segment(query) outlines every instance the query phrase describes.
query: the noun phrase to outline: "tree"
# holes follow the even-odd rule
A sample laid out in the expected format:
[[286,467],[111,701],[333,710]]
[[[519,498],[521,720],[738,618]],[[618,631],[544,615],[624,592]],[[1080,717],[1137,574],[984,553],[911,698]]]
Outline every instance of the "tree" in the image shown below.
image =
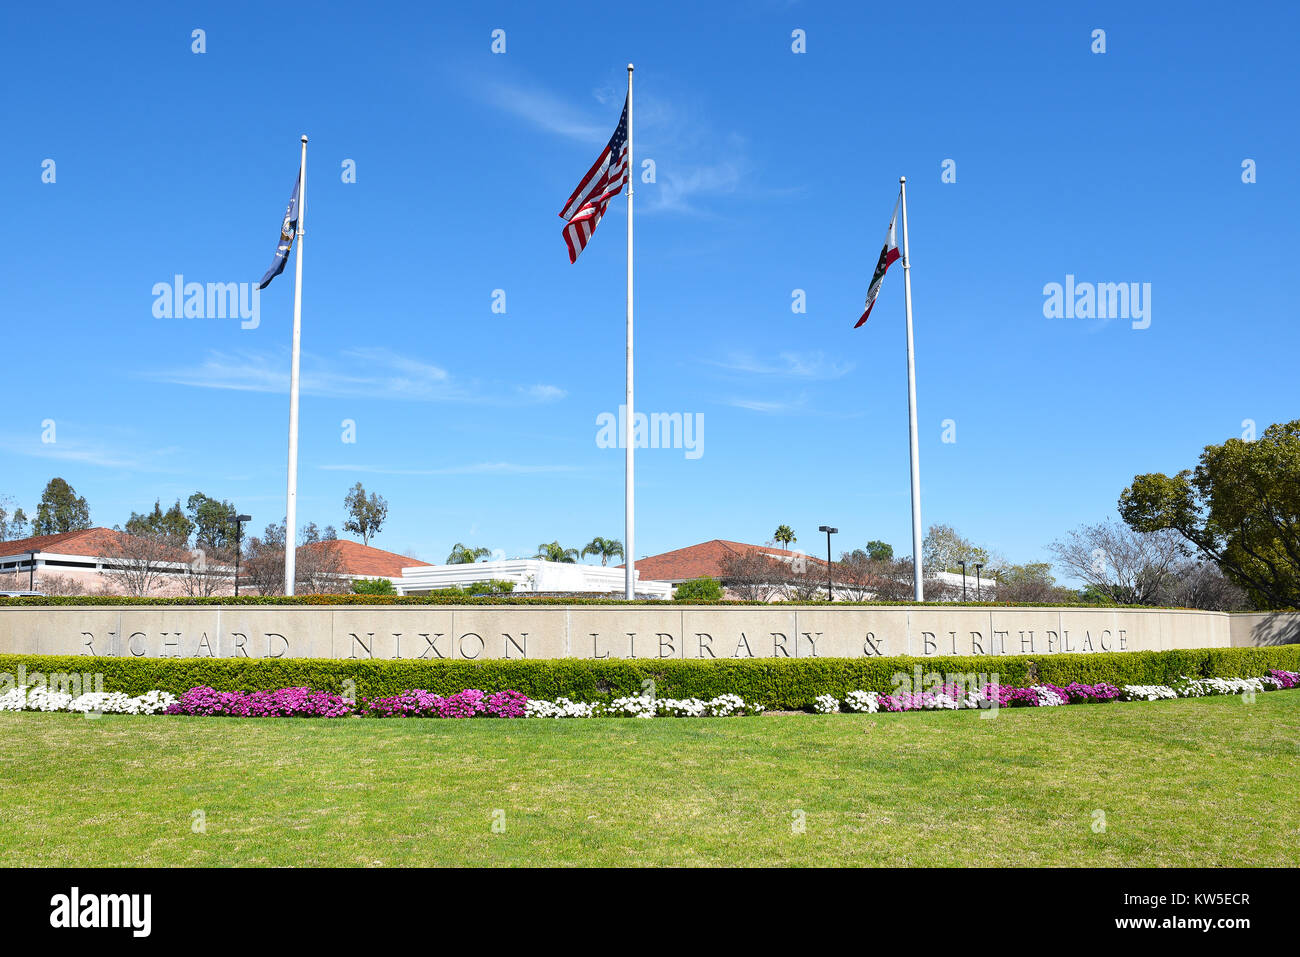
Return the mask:
[[10,541],[26,537],[27,518],[22,508],[14,506],[12,500],[3,496],[0,500],[0,541]]
[[1120,604],[1155,604],[1176,577],[1176,570],[1188,553],[1179,535],[1171,531],[1137,532],[1118,522],[1110,521],[1091,525],[1084,525],[1049,546],[1060,564],[1097,591]]
[[310,522],[300,528],[298,539],[300,545],[322,542],[332,542],[337,541],[337,533],[333,526],[327,526],[321,531],[314,522]]
[[576,563],[580,554],[576,548],[565,548],[556,541],[552,542],[540,544],[537,553],[534,558],[563,563]]
[[351,584],[353,593],[362,595],[392,596],[398,594],[391,580],[386,578],[378,578],[376,579],[362,579],[354,580]]
[[233,585],[234,561],[233,549],[228,550],[197,544],[189,553],[189,560],[185,565],[180,578],[181,586],[188,597],[210,597],[224,592]]
[[777,561],[776,570],[780,587],[780,593],[785,600],[798,601],[809,601],[827,598],[827,577],[825,564],[803,561]]
[[348,518],[343,525],[344,531],[361,536],[363,543],[368,545],[369,539],[380,531],[387,515],[388,507],[386,500],[372,492],[368,498],[362,484],[358,481],[344,499],[345,508]]
[[490,548],[482,547],[471,547],[457,542],[446,560],[446,564],[471,564],[491,556]]
[[151,594],[173,575],[183,571],[189,556],[168,534],[143,528],[133,533],[122,533],[122,528],[117,528],[116,542],[107,548],[102,574],[121,589],[121,593],[133,597],[144,597]]
[[674,594],[674,599],[680,601],[694,601],[717,602],[722,600],[723,596],[722,584],[716,579],[708,577],[685,580],[677,585]]
[[767,602],[781,590],[786,575],[785,564],[755,548],[732,554],[721,563],[721,579],[724,586],[734,592],[743,600]]
[[233,549],[236,539],[236,508],[228,501],[220,501],[196,490],[186,501],[186,510],[194,530],[194,542],[196,547],[208,550],[218,550]]
[[89,508],[84,497],[77,496],[74,489],[62,478],[57,477],[50,480],[43,492],[38,506],[36,518],[32,523],[32,533],[37,536],[64,533],[70,531],[87,529],[91,527]]
[[253,536],[244,544],[244,556],[241,566],[241,585],[244,580],[260,595],[276,595],[284,593],[285,525],[282,523],[267,525],[262,536]]
[[1163,605],[1219,611],[1236,611],[1251,610],[1253,604],[1248,593],[1230,580],[1217,565],[1209,561],[1190,561],[1177,569],[1174,579],[1159,598],[1159,604]]
[[1120,517],[1138,532],[1173,532],[1218,566],[1262,608],[1300,608],[1300,420],[1270,425],[1256,440],[1230,439],[1220,445],[1206,445],[1195,468],[1170,476],[1160,473],[1139,474],[1119,498]]
[[996,597],[998,601],[1016,604],[1033,603],[1053,603],[1060,604],[1078,600],[1078,593],[1057,584],[1053,575],[1050,562],[1018,564],[1001,564],[996,569]]
[[922,546],[923,568],[927,570],[955,572],[960,570],[959,562],[964,561],[968,564],[979,563],[987,564],[989,560],[988,552],[961,536],[953,527],[935,523],[928,530]]
[[134,535],[151,535],[166,539],[175,547],[179,548],[186,545],[195,525],[182,511],[179,500],[165,513],[161,510],[160,501],[156,500],[154,510],[147,515],[137,513],[133,511],[125,526],[126,533]]
[[589,555],[599,556],[602,566],[606,566],[609,558],[624,558],[624,550],[622,542],[616,539],[607,539],[597,536],[581,550],[581,556],[585,557]]
[[[344,573],[342,555],[337,540],[318,537],[295,547],[295,594],[331,594],[350,591],[351,583]],[[241,585],[246,581],[259,595],[278,595],[284,593],[284,569],[286,538],[285,522],[266,526],[263,536],[254,536],[246,542],[240,577]],[[313,526],[309,525],[300,529],[299,535],[307,539]]]
[[[891,557],[875,559],[863,548],[847,553],[843,553],[833,569],[835,590],[847,594],[848,600],[910,601],[914,599],[913,564],[910,557],[896,560]],[[938,578],[935,570],[928,567],[924,570],[924,587],[927,600],[933,601],[953,597],[957,591]]]
[[781,544],[788,549],[791,544],[798,540],[792,528],[787,525],[783,524],[778,526],[773,537],[775,541]]
[[878,540],[874,540],[867,543],[866,548],[866,553],[872,560],[885,562],[892,561],[894,557],[894,551],[892,545]]
[[[341,549],[336,539],[319,537],[298,546],[295,555],[295,594],[334,594],[350,591],[351,583],[344,573],[344,563]],[[299,533],[305,537],[306,528]]]

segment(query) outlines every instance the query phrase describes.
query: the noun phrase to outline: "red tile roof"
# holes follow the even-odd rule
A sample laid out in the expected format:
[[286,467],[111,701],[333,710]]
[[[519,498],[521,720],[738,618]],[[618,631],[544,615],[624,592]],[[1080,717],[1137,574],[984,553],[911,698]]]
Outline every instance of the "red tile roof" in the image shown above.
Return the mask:
[[[33,551],[60,554],[80,555],[99,558],[111,556],[132,536],[109,528],[99,527],[88,529],[0,542],[0,557],[9,558],[25,556]],[[311,543],[304,548],[319,548],[332,547],[338,551],[341,573],[364,576],[401,577],[402,568],[429,564],[419,560],[348,540]],[[190,556],[182,550],[177,559],[184,562]]]
[[750,551],[780,558],[791,559],[802,555],[806,560],[818,564],[825,564],[824,560],[797,551],[724,540],[712,540],[703,543],[671,551],[654,556],[648,556],[637,560],[636,567],[641,579],[676,582],[702,577],[721,577],[727,560]]
[[337,553],[343,574],[363,576],[375,576],[393,578],[401,577],[403,568],[425,565],[429,563],[352,541],[339,539],[335,541],[325,541],[308,544],[303,548],[314,549],[330,548]]
[[13,557],[25,555],[34,551],[100,557],[115,551],[129,538],[127,534],[103,527],[87,529],[0,542],[0,557]]

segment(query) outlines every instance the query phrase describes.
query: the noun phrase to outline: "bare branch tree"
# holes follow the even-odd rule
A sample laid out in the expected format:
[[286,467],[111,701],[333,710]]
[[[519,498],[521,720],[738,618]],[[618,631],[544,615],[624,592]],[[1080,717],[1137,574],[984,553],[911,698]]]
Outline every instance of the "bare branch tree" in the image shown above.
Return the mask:
[[1063,567],[1111,599],[1122,604],[1154,604],[1176,578],[1176,570],[1189,551],[1177,531],[1168,530],[1146,533],[1133,531],[1120,522],[1108,521],[1092,525],[1085,525],[1068,533],[1063,540],[1050,544],[1049,549]]
[[297,547],[295,562],[296,594],[337,594],[351,591],[351,580],[344,572],[341,543],[331,540],[320,540]]
[[183,571],[189,555],[169,535],[155,533],[133,534],[120,533],[113,544],[106,549],[102,572],[105,578],[128,596],[139,597],[150,595],[171,577]]
[[723,585],[743,600],[768,602],[780,591],[785,575],[782,562],[765,554],[757,549],[750,549],[728,557],[723,561],[721,569]]
[[189,552],[190,559],[181,574],[181,583],[187,597],[209,597],[233,590],[234,560],[233,551],[217,548],[198,547]]

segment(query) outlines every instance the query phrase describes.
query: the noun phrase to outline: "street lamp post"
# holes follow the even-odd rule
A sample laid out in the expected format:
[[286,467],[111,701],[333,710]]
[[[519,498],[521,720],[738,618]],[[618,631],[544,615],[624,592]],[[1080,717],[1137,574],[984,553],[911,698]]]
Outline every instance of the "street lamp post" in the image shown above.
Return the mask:
[[238,597],[239,579],[238,581],[240,558],[240,553],[242,533],[242,524],[251,520],[252,516],[245,514],[237,514],[235,518],[237,531],[236,538],[236,552],[234,582],[234,596]]
[[828,586],[828,601],[833,601],[833,587],[831,557],[831,535],[837,533],[839,529],[824,525],[819,527],[819,531],[827,533],[827,564]]
[[980,572],[983,566],[984,567],[982,563],[975,563],[973,567],[975,569],[977,580],[977,601],[981,600],[981,587]]
[[966,601],[967,597],[966,574],[966,563],[964,560],[960,560],[956,563],[961,567],[962,577],[962,600]]

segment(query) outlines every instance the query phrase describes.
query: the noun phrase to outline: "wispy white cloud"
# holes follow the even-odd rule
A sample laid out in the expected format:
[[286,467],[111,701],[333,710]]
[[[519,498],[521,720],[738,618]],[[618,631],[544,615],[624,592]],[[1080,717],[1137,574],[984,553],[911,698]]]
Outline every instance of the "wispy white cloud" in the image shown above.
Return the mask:
[[[565,389],[547,384],[505,386],[458,378],[441,366],[380,347],[347,349],[334,359],[304,353],[300,375],[300,389],[303,394],[339,398],[372,398],[405,401],[456,402],[497,405],[551,402],[566,397]],[[212,352],[195,364],[144,373],[144,377],[177,385],[224,390],[287,393],[289,385],[288,359],[285,355],[249,352]]]
[[319,466],[320,470],[374,474],[417,476],[454,475],[506,474],[510,475],[570,472],[577,470],[575,466],[561,465],[535,465],[505,462],[486,462],[465,465],[426,469],[416,469],[369,465],[329,464]]
[[23,438],[8,436],[0,439],[0,449],[13,454],[70,463],[153,473],[177,473],[184,470],[168,464],[166,460],[182,451],[178,446],[172,446],[126,451],[126,446],[135,444],[124,437],[120,445],[63,438],[52,442],[42,442],[37,438]]
[[770,359],[757,358],[751,354],[733,353],[722,360],[705,360],[707,364],[733,373],[804,379],[826,380],[840,378],[852,370],[855,366],[850,362],[837,362],[828,358],[821,352],[802,353],[791,351],[785,351]]
[[725,400],[725,404],[738,408],[761,413],[773,414],[799,411],[805,407],[807,400],[807,396],[801,395],[791,399],[757,399],[741,397],[735,397]]
[[614,126],[612,122],[601,123],[594,110],[584,110],[535,85],[526,85],[494,80],[482,86],[478,92],[490,105],[515,116],[548,133],[593,145],[603,145],[609,138]]
[[[636,164],[633,176],[638,176],[644,159],[655,160],[655,183],[638,185],[639,209],[642,213],[670,212],[702,215],[708,212],[699,202],[704,198],[737,192],[746,181],[748,166],[746,144],[740,135],[720,133],[714,123],[658,96],[641,94],[637,98],[635,120]],[[625,91],[618,85],[601,86],[590,93],[596,107],[583,107],[534,83],[494,80],[475,89],[473,93],[492,106],[542,131],[599,149],[611,135]]]

